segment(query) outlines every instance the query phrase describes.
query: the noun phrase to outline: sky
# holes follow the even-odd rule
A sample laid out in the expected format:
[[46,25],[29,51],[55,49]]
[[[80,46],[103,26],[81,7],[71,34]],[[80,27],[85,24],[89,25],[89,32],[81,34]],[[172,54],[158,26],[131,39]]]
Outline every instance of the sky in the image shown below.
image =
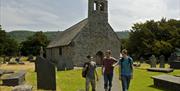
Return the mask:
[[[22,30],[43,31],[62,31],[66,29],[84,19],[87,18],[88,12],[88,0],[0,0],[0,25],[1,23],[3,29],[7,31],[7,32],[15,30]],[[147,20],[159,20],[164,17],[168,19],[175,19],[180,20],[180,0],[108,0],[109,23],[110,23],[114,30],[115,31],[119,31],[130,30],[133,24],[141,22],[145,22]]]

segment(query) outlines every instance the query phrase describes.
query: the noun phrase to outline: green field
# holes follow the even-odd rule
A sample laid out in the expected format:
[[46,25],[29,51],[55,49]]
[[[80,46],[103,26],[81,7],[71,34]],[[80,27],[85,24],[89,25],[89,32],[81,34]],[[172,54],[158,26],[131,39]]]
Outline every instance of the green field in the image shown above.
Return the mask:
[[[56,73],[56,75],[57,91],[78,91],[80,89],[84,89],[85,85],[85,81],[81,76],[81,69],[77,69],[77,70],[64,71],[60,71]],[[128,91],[167,91],[169,90],[164,90],[159,88],[155,88],[153,85],[153,80],[149,77],[153,76],[163,74],[165,73],[154,72],[150,72],[146,71],[146,67],[147,68],[150,66],[146,64],[143,64],[142,67],[138,68],[135,68],[134,77],[130,86],[130,90]],[[43,91],[41,90],[37,90],[36,83],[36,73],[34,71],[34,65],[31,63],[26,63],[26,65],[18,65],[14,66],[6,65],[2,65],[1,64],[0,69],[10,69],[17,70],[24,69],[28,71],[26,75],[26,84],[34,85],[33,86],[33,91]],[[12,87],[2,86],[0,88],[3,91],[11,91]],[[175,75],[180,75],[180,70],[176,70],[173,72],[168,74]],[[117,67],[115,72],[117,73],[118,72]],[[168,65],[165,66],[168,67]],[[101,70],[99,69],[98,69],[99,71]]]

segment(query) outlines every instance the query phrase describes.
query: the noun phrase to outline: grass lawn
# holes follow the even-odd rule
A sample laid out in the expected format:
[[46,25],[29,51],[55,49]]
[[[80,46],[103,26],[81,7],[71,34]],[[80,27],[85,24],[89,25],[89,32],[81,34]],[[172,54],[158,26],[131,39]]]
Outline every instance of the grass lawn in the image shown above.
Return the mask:
[[[134,79],[133,79],[131,84],[130,87],[129,91],[169,91],[161,88],[155,88],[153,85],[153,79],[151,79],[151,76],[161,75],[162,74],[168,74],[166,73],[156,72],[150,72],[145,69],[151,67],[147,64],[143,64],[140,68],[135,68],[134,77]],[[170,73],[167,73],[173,75],[180,75],[180,70],[174,70],[174,72]],[[166,67],[169,67],[169,65],[166,65]],[[160,66],[158,65],[157,65],[158,67]]]
[[[85,85],[85,81],[81,76],[81,69],[76,69],[78,70],[62,71],[56,73],[56,77],[57,91],[78,91],[80,89],[84,89]],[[146,64],[144,64],[139,68],[135,68],[134,74],[134,78],[130,86],[130,90],[128,91],[166,91],[168,90],[159,89],[158,87],[158,89],[153,86],[153,80],[149,77],[153,76],[163,74],[165,73],[154,72],[150,72],[146,71],[146,67],[147,68],[150,66]],[[36,77],[36,73],[34,71],[34,65],[35,64],[26,62],[26,65],[0,65],[0,69],[20,70],[25,69],[23,70],[27,70],[26,79],[26,83],[32,85],[33,85],[33,91],[43,91],[35,89],[37,88]],[[12,87],[4,86],[0,86],[0,91],[11,91]],[[180,70],[176,70],[173,72],[168,74],[176,75],[180,75]],[[118,72],[117,70],[116,68],[116,72]],[[168,67],[168,65],[165,66]]]

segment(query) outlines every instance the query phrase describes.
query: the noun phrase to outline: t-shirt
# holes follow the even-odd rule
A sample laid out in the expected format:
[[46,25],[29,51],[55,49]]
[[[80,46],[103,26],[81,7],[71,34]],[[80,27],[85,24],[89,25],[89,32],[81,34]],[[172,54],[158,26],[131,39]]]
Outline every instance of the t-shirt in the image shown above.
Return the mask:
[[113,73],[113,71],[114,67],[112,65],[117,62],[115,58],[111,57],[109,58],[104,58],[103,61],[103,65],[105,69],[104,70],[105,75],[106,74]]
[[[122,75],[128,76],[132,75],[132,70],[131,66],[133,63],[133,59],[132,58],[128,56],[128,58],[124,58],[119,60],[119,64],[121,68],[121,76]],[[121,62],[122,62],[122,63],[121,64]],[[122,66],[123,67],[121,67],[121,66]]]
[[96,63],[92,61],[91,60],[88,67],[88,71],[86,77],[88,77],[90,79],[95,79],[95,73],[96,67]]

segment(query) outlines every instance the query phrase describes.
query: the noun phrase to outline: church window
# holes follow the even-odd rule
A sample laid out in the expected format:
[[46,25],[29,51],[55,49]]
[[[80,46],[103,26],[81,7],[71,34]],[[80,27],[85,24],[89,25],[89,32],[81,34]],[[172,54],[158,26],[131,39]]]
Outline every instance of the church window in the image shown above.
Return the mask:
[[62,55],[62,48],[60,46],[59,51],[59,55]]
[[101,3],[100,6],[100,10],[103,11],[104,11],[104,3]]
[[94,5],[94,10],[95,12],[98,8],[98,4],[95,0]]

